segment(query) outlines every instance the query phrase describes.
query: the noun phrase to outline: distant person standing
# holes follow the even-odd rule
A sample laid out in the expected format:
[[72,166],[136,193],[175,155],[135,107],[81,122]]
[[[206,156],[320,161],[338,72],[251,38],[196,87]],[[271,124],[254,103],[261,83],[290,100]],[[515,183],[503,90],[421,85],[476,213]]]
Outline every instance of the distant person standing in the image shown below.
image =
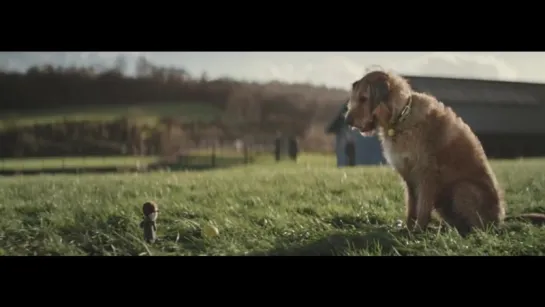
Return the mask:
[[345,153],[347,157],[349,167],[350,166],[355,166],[355,143],[353,137],[352,138],[349,134],[347,137],[347,140],[345,146]]
[[294,161],[298,160],[297,159],[298,151],[298,145],[296,137],[293,136],[289,138],[288,143],[288,151],[290,158]]
[[281,145],[281,136],[279,132],[278,131],[275,140],[275,146],[274,151],[275,159],[278,163],[280,161]]

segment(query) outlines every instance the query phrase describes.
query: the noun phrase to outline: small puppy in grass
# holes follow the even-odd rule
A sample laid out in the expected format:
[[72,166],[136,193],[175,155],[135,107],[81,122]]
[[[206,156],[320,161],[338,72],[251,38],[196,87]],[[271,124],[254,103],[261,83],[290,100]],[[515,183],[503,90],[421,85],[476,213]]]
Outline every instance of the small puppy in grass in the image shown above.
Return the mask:
[[[429,94],[414,92],[406,80],[397,74],[381,71],[371,71],[359,80],[353,83],[345,120],[347,124],[365,136],[370,136],[377,132],[387,161],[398,173],[405,184],[406,214],[406,223],[409,229],[423,229],[428,226],[433,209],[448,224],[456,228],[460,234],[465,235],[475,228],[482,229],[488,225],[500,223],[505,219],[505,207],[501,190],[480,142],[469,126],[448,107]],[[545,223],[545,214],[532,213],[511,217],[539,224]]]

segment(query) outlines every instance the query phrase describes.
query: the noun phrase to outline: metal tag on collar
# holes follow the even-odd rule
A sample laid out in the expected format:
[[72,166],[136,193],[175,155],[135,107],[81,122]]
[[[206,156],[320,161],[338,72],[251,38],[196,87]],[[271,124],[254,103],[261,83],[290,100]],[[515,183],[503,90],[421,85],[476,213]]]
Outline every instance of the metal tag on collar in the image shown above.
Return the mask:
[[393,137],[394,137],[396,133],[395,129],[391,128],[387,130],[387,132],[388,136]]
[[409,111],[410,111],[410,103],[408,103],[403,109],[400,115],[401,120],[402,119],[406,116],[407,116]]

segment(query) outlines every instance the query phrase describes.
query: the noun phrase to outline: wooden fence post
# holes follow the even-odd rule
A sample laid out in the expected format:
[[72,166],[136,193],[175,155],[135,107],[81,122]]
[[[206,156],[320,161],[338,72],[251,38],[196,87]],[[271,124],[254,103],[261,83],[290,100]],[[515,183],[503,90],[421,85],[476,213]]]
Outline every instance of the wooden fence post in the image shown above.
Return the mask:
[[216,166],[216,147],[214,142],[212,145],[212,153],[211,160],[212,168],[215,168]]
[[249,163],[249,157],[248,146],[245,142],[244,145],[243,149],[244,159],[244,163],[247,164]]

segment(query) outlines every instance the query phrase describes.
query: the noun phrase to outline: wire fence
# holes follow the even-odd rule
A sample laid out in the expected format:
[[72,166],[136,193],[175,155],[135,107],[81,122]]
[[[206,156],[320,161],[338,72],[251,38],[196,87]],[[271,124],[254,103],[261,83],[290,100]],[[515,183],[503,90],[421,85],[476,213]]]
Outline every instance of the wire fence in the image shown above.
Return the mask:
[[199,170],[229,167],[253,163],[259,160],[274,160],[274,145],[258,144],[246,145],[238,143],[234,145],[212,145],[178,149],[169,155],[132,155],[57,157],[34,157],[0,158],[0,175],[36,174],[43,173],[73,173],[96,172],[115,172],[146,171],[162,169],[175,170]]

